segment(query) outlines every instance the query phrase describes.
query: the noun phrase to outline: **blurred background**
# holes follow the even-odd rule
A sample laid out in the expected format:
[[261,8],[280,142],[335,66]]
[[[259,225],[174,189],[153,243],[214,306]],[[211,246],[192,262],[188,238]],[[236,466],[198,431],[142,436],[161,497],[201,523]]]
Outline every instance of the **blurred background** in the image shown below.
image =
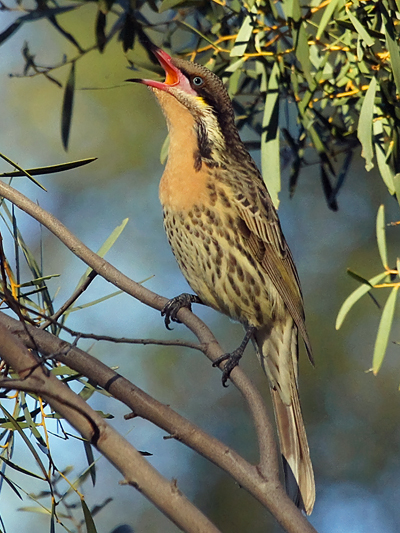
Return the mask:
[[[368,279],[382,269],[376,244],[375,219],[378,206],[384,201],[389,221],[398,219],[398,203],[390,198],[376,168],[367,174],[359,153],[338,199],[339,211],[329,211],[322,192],[317,164],[302,172],[294,198],[289,200],[288,177],[284,171],[279,215],[301,277],[309,332],[315,355],[315,369],[309,364],[302,350],[300,365],[300,387],[303,410],[316,476],[317,498],[311,522],[322,533],[395,532],[399,527],[400,466],[399,393],[400,369],[397,346],[391,343],[382,369],[376,378],[369,371],[380,313],[368,296],[354,308],[339,331],[335,331],[334,323],[342,302],[358,284],[345,273],[348,266]],[[44,192],[23,178],[16,179],[12,185],[52,213],[93,250],[97,250],[115,228],[128,216],[129,223],[106,259],[137,282],[153,276],[144,286],[169,298],[188,289],[169,248],[162,226],[162,216],[158,198],[158,183],[163,170],[159,154],[167,132],[163,117],[149,90],[123,81],[133,76],[119,42],[112,41],[101,55],[96,49],[78,62],[73,121],[68,154],[62,148],[60,126],[63,91],[42,76],[27,78],[9,77],[23,71],[21,51],[25,40],[43,64],[54,64],[73,50],[46,21],[25,26],[3,44],[0,61],[1,151],[26,169],[94,156],[98,160],[80,169],[38,178],[49,192]],[[234,448],[249,460],[257,461],[253,427],[241,397],[234,387],[222,388],[220,374],[203,355],[190,349],[129,346],[80,341],[78,345],[114,368],[144,390]],[[279,530],[269,513],[225,474],[172,439],[164,440],[164,433],[142,419],[123,420],[128,408],[97,394],[89,401],[93,407],[115,415],[111,423],[137,448],[151,453],[149,460],[167,479],[177,478],[179,488],[224,531],[258,533]],[[87,482],[82,489],[89,507],[113,499],[95,518],[98,531],[106,533],[125,523],[135,532],[174,532],[178,529],[131,487],[119,485],[121,475],[100,457],[96,487]],[[165,330],[160,315],[124,294],[70,315],[67,325],[77,330],[121,337],[192,338],[183,326],[175,325],[173,333]],[[18,222],[25,239],[40,259],[42,239],[45,274],[61,274],[49,282],[57,309],[68,297],[87,268],[36,222],[19,212]],[[0,500],[0,513],[8,531],[46,532],[49,522],[47,514],[17,509],[36,506],[27,496],[23,502],[4,484]],[[201,306],[193,309],[208,324],[226,351],[233,349],[242,340],[242,327]],[[52,438],[53,458],[59,469],[72,465],[76,476],[88,466],[81,442],[73,438],[66,440]],[[65,27],[73,26],[83,47],[93,43],[93,11],[95,6],[81,8],[79,21],[63,17]],[[268,385],[251,347],[240,363],[269,401]],[[89,302],[116,290],[98,277],[78,303]],[[16,473],[11,476],[29,492],[44,490],[44,485]],[[394,254],[398,247],[398,228],[387,228],[388,247]],[[34,470],[33,458],[20,443],[19,462]],[[0,21],[1,32],[16,18],[4,12]],[[69,66],[57,70],[58,79],[67,80]],[[6,249],[12,254],[12,242],[2,226]],[[390,341],[399,340],[397,315]],[[137,46],[129,57],[140,58],[143,53]],[[3,161],[0,172],[11,170]]]

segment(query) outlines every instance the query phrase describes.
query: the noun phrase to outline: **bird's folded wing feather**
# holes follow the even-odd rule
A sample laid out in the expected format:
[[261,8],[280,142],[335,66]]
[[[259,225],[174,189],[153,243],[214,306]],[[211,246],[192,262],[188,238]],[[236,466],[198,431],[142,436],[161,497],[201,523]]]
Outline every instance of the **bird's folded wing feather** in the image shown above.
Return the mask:
[[312,353],[309,338],[305,327],[303,302],[298,274],[290,251],[282,232],[277,214],[268,193],[263,184],[252,183],[256,190],[257,205],[249,204],[240,192],[235,195],[235,205],[239,216],[248,228],[248,244],[254,255],[265,270],[284,302],[303,338],[310,359],[312,362]]

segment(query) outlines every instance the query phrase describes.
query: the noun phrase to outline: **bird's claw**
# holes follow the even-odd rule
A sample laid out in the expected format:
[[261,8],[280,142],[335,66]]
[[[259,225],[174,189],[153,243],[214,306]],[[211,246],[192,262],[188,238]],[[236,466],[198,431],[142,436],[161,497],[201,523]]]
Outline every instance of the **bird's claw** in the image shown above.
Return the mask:
[[256,326],[247,326],[245,335],[242,342],[239,347],[232,352],[224,354],[218,358],[213,363],[213,367],[219,366],[220,362],[227,361],[222,370],[222,386],[227,387],[226,383],[229,378],[232,371],[238,364],[250,339],[251,339],[254,334],[256,330]]
[[233,369],[238,365],[241,358],[243,354],[243,349],[239,348],[230,353],[226,353],[215,360],[211,366],[216,367],[222,362],[227,361],[222,370],[222,385],[227,388],[227,382]]
[[165,317],[164,321],[165,325],[168,330],[173,330],[170,326],[171,321],[174,322],[181,323],[177,317],[179,310],[184,307],[188,308],[191,312],[191,304],[197,302],[198,302],[198,297],[187,293],[184,293],[180,295],[169,300],[165,305],[161,311],[161,316]]

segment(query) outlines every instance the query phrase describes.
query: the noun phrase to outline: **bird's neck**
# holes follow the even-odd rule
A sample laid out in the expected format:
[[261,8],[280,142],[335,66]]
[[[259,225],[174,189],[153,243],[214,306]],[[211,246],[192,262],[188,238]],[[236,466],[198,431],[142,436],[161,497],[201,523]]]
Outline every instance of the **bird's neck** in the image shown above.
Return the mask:
[[226,131],[222,131],[221,126],[211,107],[199,98],[199,109],[192,113],[172,95],[165,91],[152,88],[161,106],[167,122],[170,138],[170,146],[169,157],[174,157],[175,144],[182,149],[194,142],[194,149],[191,153],[196,168],[200,168],[202,163],[210,167],[223,166],[229,161],[236,158],[237,154],[236,146],[242,144],[233,120],[231,124],[224,124]]
[[169,132],[169,141],[168,158],[160,184],[159,193],[162,205],[177,211],[189,211],[194,205],[204,203],[209,193],[207,188],[210,178],[209,167],[203,163],[199,151],[199,142],[196,121],[190,112],[172,96],[165,92],[155,89],[155,93],[166,118]]

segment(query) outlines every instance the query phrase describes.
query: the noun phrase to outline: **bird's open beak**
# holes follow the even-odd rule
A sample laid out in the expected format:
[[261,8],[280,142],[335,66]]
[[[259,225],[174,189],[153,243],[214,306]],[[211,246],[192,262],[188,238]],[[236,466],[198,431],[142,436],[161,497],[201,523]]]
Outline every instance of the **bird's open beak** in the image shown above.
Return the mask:
[[152,52],[156,57],[163,68],[165,70],[166,76],[165,82],[161,82],[153,80],[147,79],[128,79],[124,81],[141,83],[151,87],[166,91],[169,88],[178,85],[181,80],[182,74],[172,63],[172,58],[165,52],[161,49],[155,47],[152,48]]

